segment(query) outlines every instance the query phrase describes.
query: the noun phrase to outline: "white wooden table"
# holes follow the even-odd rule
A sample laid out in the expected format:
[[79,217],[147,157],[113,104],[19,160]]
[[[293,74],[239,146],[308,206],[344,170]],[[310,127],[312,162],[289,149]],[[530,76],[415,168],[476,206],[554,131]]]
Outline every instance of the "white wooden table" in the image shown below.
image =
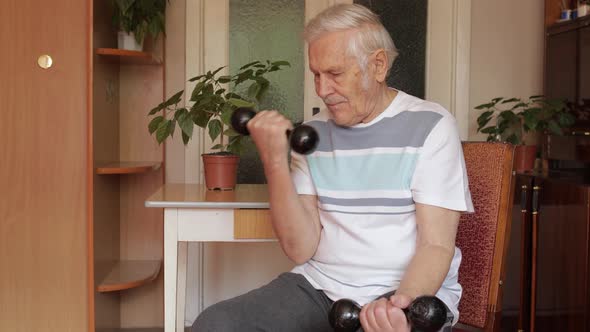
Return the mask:
[[145,207],[164,208],[164,278],[165,332],[184,332],[187,253],[187,242],[200,242],[201,259],[198,260],[199,281],[197,285],[199,297],[198,312],[203,311],[203,274],[202,243],[207,242],[253,242],[276,241],[270,223],[268,197],[266,185],[240,184],[232,191],[208,191],[203,184],[166,184],[146,200]]

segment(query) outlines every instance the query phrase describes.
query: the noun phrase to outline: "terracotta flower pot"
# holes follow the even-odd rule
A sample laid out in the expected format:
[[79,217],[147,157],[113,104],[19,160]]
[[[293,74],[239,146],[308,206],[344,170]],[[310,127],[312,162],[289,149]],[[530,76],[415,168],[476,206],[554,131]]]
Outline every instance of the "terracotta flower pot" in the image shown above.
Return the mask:
[[205,181],[206,187],[210,190],[232,190],[235,188],[237,175],[237,169],[239,161],[239,156],[228,154],[202,154],[202,156],[204,167]]
[[534,169],[535,159],[536,159],[537,145],[515,145],[514,166],[514,170],[518,172],[526,171]]

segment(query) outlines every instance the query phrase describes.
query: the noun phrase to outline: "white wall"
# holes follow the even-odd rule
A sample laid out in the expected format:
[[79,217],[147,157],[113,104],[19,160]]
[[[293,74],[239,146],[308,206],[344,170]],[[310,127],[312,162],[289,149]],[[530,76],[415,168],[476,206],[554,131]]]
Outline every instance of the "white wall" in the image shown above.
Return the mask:
[[[527,97],[538,94],[542,94],[543,84],[543,62],[544,6],[542,1],[536,0],[525,0],[513,1],[509,0],[479,1],[472,1],[471,61],[470,72],[470,109],[495,97]],[[476,134],[477,124],[476,120],[479,113],[471,110],[470,117],[469,140],[477,140],[485,139],[485,135]]]

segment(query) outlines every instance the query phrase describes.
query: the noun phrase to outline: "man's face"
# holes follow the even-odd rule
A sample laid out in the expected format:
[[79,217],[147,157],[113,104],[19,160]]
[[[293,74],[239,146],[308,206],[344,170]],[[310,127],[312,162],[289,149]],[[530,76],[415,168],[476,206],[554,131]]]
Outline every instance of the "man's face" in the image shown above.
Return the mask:
[[373,119],[375,115],[375,99],[378,89],[378,85],[368,70],[366,86],[363,82],[365,78],[356,58],[348,53],[348,47],[351,36],[354,31],[343,31],[324,34],[310,43],[308,51],[310,69],[314,75],[314,82],[317,95],[323,99],[330,113],[332,120],[340,126],[350,126],[369,121]]

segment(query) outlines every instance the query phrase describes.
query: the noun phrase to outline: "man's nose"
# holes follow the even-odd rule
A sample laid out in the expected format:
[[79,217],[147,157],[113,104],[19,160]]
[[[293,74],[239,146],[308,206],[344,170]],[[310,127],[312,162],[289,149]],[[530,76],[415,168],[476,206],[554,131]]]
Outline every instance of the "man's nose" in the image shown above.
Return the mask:
[[325,98],[333,92],[333,90],[332,86],[325,76],[320,76],[316,82],[316,92],[319,97],[324,98]]

